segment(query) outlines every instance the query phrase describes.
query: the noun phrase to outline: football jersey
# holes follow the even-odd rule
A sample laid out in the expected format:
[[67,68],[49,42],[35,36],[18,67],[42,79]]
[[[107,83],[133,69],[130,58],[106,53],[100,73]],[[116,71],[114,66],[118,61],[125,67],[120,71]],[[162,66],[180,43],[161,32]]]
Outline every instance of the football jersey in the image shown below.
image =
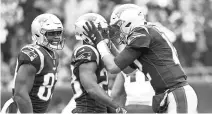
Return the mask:
[[[152,104],[152,98],[154,94],[155,94],[153,89],[150,83],[150,81],[146,81],[145,78],[145,76],[141,71],[137,70],[132,73],[128,74],[124,74],[123,72],[123,75],[125,80],[124,85],[127,97],[126,102],[126,106],[129,105],[134,104],[147,105],[151,106]],[[135,76],[132,76],[133,75]]]
[[15,83],[15,80],[17,73],[18,70],[22,64],[29,64],[33,65],[36,69],[37,71],[35,75],[33,86],[29,94],[32,104],[34,113],[45,113],[47,110],[48,106],[53,94],[55,84],[57,81],[57,74],[58,60],[58,56],[54,51],[54,55],[50,55],[48,51],[43,47],[38,45],[30,44],[31,45],[27,45],[22,48],[18,56],[15,73],[14,81]]
[[83,45],[75,49],[72,55],[71,66],[73,72],[72,75],[72,81],[71,83],[74,94],[73,98],[75,99],[77,108],[82,108],[92,112],[99,112],[97,113],[106,112],[107,110],[106,105],[102,104],[91,97],[86,91],[82,85],[80,81],[79,72],[79,66],[84,63],[92,62],[96,62],[97,66],[98,66],[96,71],[97,81],[97,82],[107,93],[108,89],[108,78],[106,70],[104,67],[104,65],[100,58],[100,55],[97,50],[93,47],[89,45]]
[[176,50],[172,44],[168,39],[165,32],[158,26],[152,25],[148,25],[148,24],[143,26],[134,28],[130,34],[127,39],[127,45],[124,49],[114,60],[116,64],[122,70],[127,66],[134,62],[133,61],[137,59],[143,66],[143,71],[145,74],[149,73],[151,77],[151,84],[154,89],[156,93],[161,93],[165,91],[167,89],[177,85],[181,85],[187,84],[186,77],[187,79],[187,77],[182,69],[177,55],[177,51]]

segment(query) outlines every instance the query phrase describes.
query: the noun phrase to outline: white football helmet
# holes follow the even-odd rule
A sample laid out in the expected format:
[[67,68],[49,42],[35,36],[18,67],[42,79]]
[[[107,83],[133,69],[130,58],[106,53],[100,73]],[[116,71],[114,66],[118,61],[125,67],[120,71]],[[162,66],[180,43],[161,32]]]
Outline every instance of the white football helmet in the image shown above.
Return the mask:
[[145,21],[146,23],[145,16],[142,12],[142,8],[134,4],[123,4],[125,5],[121,5],[116,8],[115,9],[112,14],[110,20],[110,26],[113,28],[117,28],[116,30],[119,32],[120,36],[120,43],[122,43],[126,44],[127,40],[127,37],[130,33],[133,28],[144,25]]
[[106,30],[107,30],[108,25],[106,20],[105,19],[105,18],[98,14],[94,13],[87,13],[79,17],[75,23],[75,36],[77,40],[82,40],[86,43],[92,45],[93,45],[93,42],[90,40],[91,39],[82,33],[86,33],[84,29],[83,28],[84,25],[86,28],[86,24],[85,23],[89,21],[92,21],[97,28],[98,29],[100,29],[101,26],[101,29]]
[[32,38],[33,42],[48,48],[48,49],[55,50],[62,49],[64,46],[64,42],[65,38],[62,37],[63,31],[63,26],[60,20],[57,16],[56,16],[52,14],[47,13],[39,15],[33,20],[33,21],[31,25]]

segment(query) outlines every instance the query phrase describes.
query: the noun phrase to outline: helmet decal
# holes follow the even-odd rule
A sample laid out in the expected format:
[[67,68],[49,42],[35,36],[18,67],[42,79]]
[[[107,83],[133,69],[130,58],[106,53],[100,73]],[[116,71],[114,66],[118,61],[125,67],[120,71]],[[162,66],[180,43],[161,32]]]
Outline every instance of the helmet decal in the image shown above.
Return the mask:
[[42,27],[43,25],[43,24],[49,19],[45,18],[42,18],[37,21],[39,22]]

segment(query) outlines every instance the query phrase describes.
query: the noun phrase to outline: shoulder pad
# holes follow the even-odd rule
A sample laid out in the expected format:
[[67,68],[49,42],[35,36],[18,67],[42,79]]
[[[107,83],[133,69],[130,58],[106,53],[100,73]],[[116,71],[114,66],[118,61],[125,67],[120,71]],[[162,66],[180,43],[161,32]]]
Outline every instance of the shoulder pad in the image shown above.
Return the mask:
[[81,46],[75,49],[73,53],[71,62],[74,63],[78,62],[83,63],[91,61],[95,61],[98,65],[99,63],[99,54],[97,50],[93,47],[89,45],[85,45]]
[[39,74],[43,68],[44,66],[44,56],[42,52],[38,49],[40,47],[37,45],[27,45],[22,48],[20,53],[19,54],[18,59],[19,65],[24,64],[30,64],[34,66],[37,70],[37,74]]
[[38,58],[38,55],[35,50],[34,48],[33,50],[33,48],[29,46],[26,46],[22,48],[21,51],[23,53],[27,55],[30,59],[32,62],[37,56]]
[[127,39],[127,40],[128,45],[132,45],[130,46],[138,48],[141,47],[148,47],[148,45],[150,42],[151,38],[149,34],[148,29],[144,26],[140,27],[137,27],[133,29],[131,33]]

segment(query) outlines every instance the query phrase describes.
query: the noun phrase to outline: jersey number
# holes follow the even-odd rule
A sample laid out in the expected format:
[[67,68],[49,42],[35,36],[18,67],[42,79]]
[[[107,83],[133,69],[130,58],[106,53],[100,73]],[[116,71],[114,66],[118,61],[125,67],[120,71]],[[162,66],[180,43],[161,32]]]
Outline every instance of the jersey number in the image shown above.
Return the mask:
[[44,81],[42,85],[44,86],[40,86],[38,92],[38,97],[43,100],[45,101],[49,100],[52,94],[52,87],[54,86],[55,80],[55,75],[53,73],[49,73],[45,75],[44,76]]
[[[81,88],[80,82],[76,80],[76,76],[72,73],[73,78],[72,79],[71,86],[74,94],[73,98],[74,97],[75,100],[77,98],[80,97],[83,92]],[[100,81],[99,85],[106,91],[108,90],[108,80],[107,76],[106,71],[104,68],[100,73],[100,79],[99,83]]]
[[167,35],[166,35],[164,31],[163,33],[163,27],[154,26],[155,29],[159,32],[162,37],[167,43],[171,49],[172,51],[173,60],[175,63],[176,64],[180,64],[180,62],[178,58],[177,52],[175,48],[172,43],[168,40]]

